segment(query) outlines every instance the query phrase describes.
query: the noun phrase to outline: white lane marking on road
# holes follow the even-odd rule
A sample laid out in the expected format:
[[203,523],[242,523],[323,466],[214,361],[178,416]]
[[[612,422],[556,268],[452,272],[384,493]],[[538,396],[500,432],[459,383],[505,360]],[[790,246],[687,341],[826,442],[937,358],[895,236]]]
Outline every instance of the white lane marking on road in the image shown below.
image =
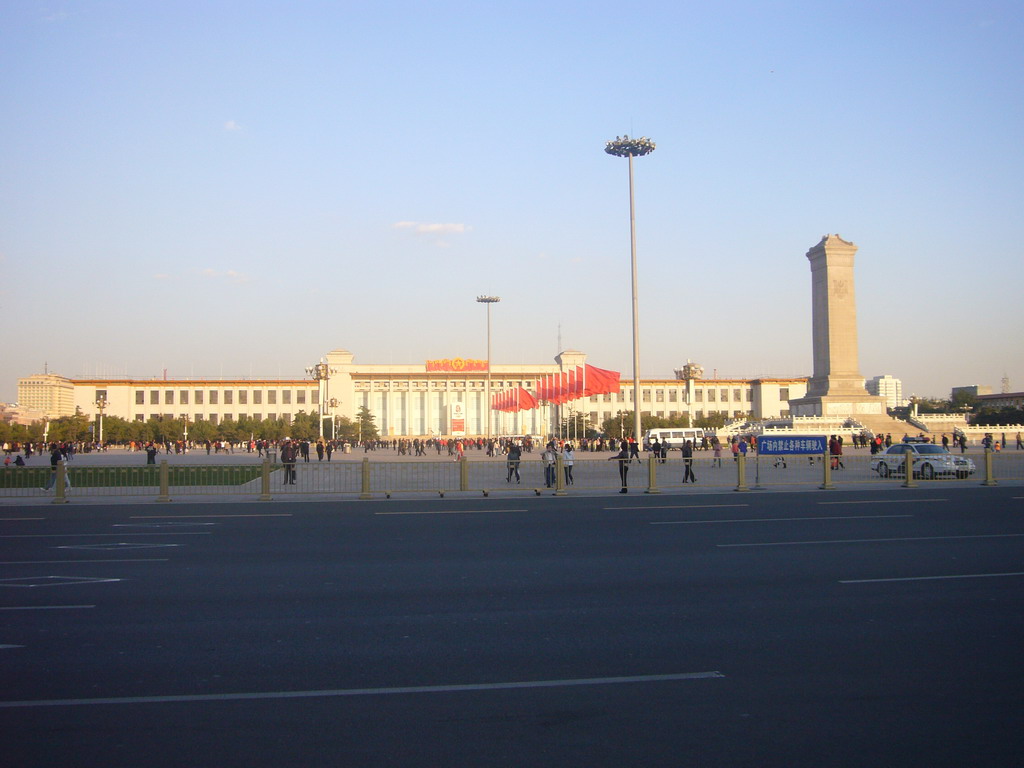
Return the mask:
[[[119,533],[99,533],[77,534],[30,534],[8,535],[0,535],[1,539],[16,538],[70,538],[93,537],[122,537],[126,535],[123,532]],[[194,531],[185,532],[181,531],[179,532],[141,533],[133,533],[132,536],[178,536],[201,535],[211,535],[211,531],[192,532]]]
[[867,543],[907,541],[921,541],[990,538],[1015,537],[1020,537],[1024,534],[987,534],[983,535],[942,536],[924,537],[881,538],[867,539],[837,540],[805,541],[767,542],[759,543],[723,544],[715,545],[720,548],[741,547],[762,547],[796,545]]
[[817,504],[822,505],[866,504],[912,503],[924,503],[945,502],[949,499],[936,498],[934,499],[887,499],[832,501],[818,501]]
[[0,580],[0,587],[19,588],[30,588],[56,586],[77,585],[120,582],[121,578],[74,577],[64,576],[37,576],[33,577],[4,578]]
[[493,514],[502,513],[520,513],[527,512],[527,509],[499,509],[495,510],[425,510],[407,511],[375,512],[374,515],[379,516],[411,515],[472,514],[480,514],[489,513]]
[[61,560],[19,561],[0,561],[0,565],[50,564],[78,565],[96,563],[122,563],[145,562],[168,562],[169,558],[140,558],[138,559],[93,559],[71,560],[67,559]]
[[293,513],[269,513],[257,514],[214,514],[192,515],[148,515],[130,516],[129,519],[184,519],[207,518],[237,518],[282,517],[292,517]]
[[44,520],[47,518],[41,517],[26,517],[22,518],[0,518],[0,522],[23,521],[37,521]]
[[115,524],[111,527],[144,528],[165,528],[188,527],[205,527],[218,525],[217,523],[209,522],[188,522],[162,521],[161,522],[141,523]]
[[843,520],[876,519],[905,518],[910,518],[914,515],[904,514],[902,515],[876,515],[854,516],[833,516],[811,517],[776,518],[734,519],[688,521],[654,521],[649,524],[656,525],[731,523],[764,522],[798,521]]
[[0,606],[0,611],[36,610],[59,610],[82,609],[91,609],[97,607],[94,605],[44,605],[42,606],[14,606],[6,607]]
[[840,580],[839,583],[844,584],[859,584],[872,583],[895,582],[939,580],[979,578],[1006,577],[1015,577],[1024,576],[1024,572],[1011,572],[1007,573],[966,574],[935,576],[911,577],[864,579],[854,579]]
[[749,504],[700,504],[696,505],[680,505],[658,506],[627,506],[605,507],[601,511],[634,510],[645,510],[668,509],[674,510],[681,509],[698,509],[721,508],[749,507]]
[[450,693],[524,689],[647,683],[725,678],[725,674],[715,671],[706,672],[575,679],[564,679],[468,684],[296,691],[280,691],[183,695],[10,701],[0,701],[0,708],[16,708],[152,703],[166,703],[311,698],[394,695],[432,693]]
[[25,646],[19,645],[15,645],[3,644],[5,645],[0,645],[0,649],[11,649],[22,648]]
[[173,548],[180,547],[180,544],[170,543],[149,543],[127,542],[118,542],[116,543],[82,544],[76,545],[63,545],[53,548],[64,549],[76,549],[94,551],[122,551],[130,549],[161,548]]

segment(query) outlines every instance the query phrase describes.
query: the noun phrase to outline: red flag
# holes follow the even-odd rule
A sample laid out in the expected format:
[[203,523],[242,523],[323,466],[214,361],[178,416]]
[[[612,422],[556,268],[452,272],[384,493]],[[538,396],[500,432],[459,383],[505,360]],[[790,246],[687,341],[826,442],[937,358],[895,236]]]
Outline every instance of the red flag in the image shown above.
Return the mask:
[[518,406],[517,410],[529,410],[537,407],[537,400],[528,391],[521,387],[518,390]]
[[619,372],[611,371],[603,369],[587,364],[586,369],[587,380],[585,394],[587,395],[610,394],[617,393],[621,390],[619,382],[620,376]]

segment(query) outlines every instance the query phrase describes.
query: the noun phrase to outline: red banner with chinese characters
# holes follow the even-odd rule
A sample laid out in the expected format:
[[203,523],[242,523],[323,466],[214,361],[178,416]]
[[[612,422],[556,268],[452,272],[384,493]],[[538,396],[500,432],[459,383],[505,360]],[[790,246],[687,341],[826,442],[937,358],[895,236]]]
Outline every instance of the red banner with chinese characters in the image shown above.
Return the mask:
[[452,359],[426,360],[426,372],[453,372],[457,373],[470,372],[486,372],[489,368],[486,360],[455,358]]

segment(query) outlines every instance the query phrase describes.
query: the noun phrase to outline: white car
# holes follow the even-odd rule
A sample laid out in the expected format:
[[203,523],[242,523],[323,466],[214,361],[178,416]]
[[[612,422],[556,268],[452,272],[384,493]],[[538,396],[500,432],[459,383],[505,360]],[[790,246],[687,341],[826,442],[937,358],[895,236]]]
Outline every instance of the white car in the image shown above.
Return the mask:
[[935,444],[906,442],[892,445],[883,453],[876,455],[871,461],[871,469],[883,477],[905,474],[906,454],[912,454],[912,469],[914,477],[928,480],[940,476],[954,476],[960,478],[965,478],[977,471],[974,462],[969,458],[951,454],[947,449]]

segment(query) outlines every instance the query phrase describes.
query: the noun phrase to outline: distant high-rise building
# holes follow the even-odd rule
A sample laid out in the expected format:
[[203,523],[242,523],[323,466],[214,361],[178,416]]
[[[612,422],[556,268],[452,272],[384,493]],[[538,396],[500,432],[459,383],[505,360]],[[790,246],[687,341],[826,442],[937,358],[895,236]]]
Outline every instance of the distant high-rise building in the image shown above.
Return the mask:
[[874,377],[867,381],[865,385],[868,392],[873,395],[886,398],[886,407],[890,409],[904,406],[902,387],[902,381],[887,374]]

